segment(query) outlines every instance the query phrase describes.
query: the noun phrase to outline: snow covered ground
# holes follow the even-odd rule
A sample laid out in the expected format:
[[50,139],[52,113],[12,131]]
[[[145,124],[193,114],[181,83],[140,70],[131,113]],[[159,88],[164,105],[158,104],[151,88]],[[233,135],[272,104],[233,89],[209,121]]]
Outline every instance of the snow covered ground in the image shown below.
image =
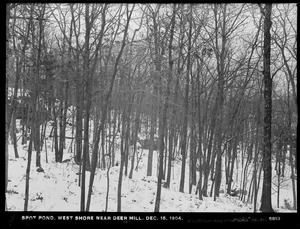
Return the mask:
[[[52,141],[48,138],[47,145],[48,163],[46,163],[45,152],[44,148],[41,154],[41,162],[44,172],[37,172],[35,164],[35,153],[33,151],[30,175],[29,211],[80,211],[80,188],[78,185],[78,178],[79,166],[75,164],[72,160],[66,163],[54,163],[54,152],[52,152]],[[202,201],[193,193],[188,195],[188,164],[185,182],[185,193],[179,192],[181,161],[175,161],[171,177],[171,187],[168,189],[162,187],[160,211],[163,212],[253,212],[253,205],[240,201],[238,197],[234,197],[221,193],[219,198],[215,202],[212,197],[203,197]],[[122,192],[122,212],[154,212],[154,207],[157,187],[156,166],[157,153],[155,151],[153,155],[153,176],[146,176],[148,150],[138,150],[142,155],[139,162],[138,171],[134,170],[132,180],[127,176],[123,176]],[[27,146],[18,144],[19,154],[20,158],[15,158],[14,153],[13,146],[9,144],[9,159],[7,197],[7,207],[8,211],[23,211],[24,205],[26,172],[27,162]],[[95,211],[100,212],[105,211],[107,186],[107,170],[97,169],[94,182],[90,211]],[[109,177],[109,190],[108,207],[107,211],[114,212],[117,210],[117,189],[119,173],[119,166],[115,166],[110,168]],[[276,194],[273,195],[273,206],[276,211],[285,212],[290,210],[285,208],[284,199],[292,200],[292,195],[291,188],[281,190],[281,205],[279,209],[276,208]],[[64,154],[64,159],[71,158],[69,147],[71,140],[68,139],[66,148]],[[86,172],[86,192],[87,194],[90,173]],[[119,154],[117,149],[116,154],[116,160],[119,160]],[[130,170],[131,162],[128,162],[128,175]],[[66,136],[70,136],[70,129]],[[51,132],[49,128],[47,135]]]

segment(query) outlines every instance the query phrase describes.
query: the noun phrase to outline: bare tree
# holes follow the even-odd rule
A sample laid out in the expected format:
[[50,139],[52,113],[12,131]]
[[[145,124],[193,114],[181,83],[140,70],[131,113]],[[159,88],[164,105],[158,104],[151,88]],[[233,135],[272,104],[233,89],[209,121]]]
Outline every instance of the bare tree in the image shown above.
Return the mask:
[[169,46],[169,71],[168,75],[166,92],[165,101],[163,109],[162,117],[160,125],[160,134],[159,139],[160,137],[159,154],[159,171],[158,176],[157,189],[155,205],[154,212],[159,212],[161,194],[161,190],[163,173],[163,158],[165,142],[164,141],[165,132],[167,124],[167,112],[169,105],[170,90],[170,86],[172,78],[173,65],[172,54],[172,46],[174,31],[175,22],[176,4],[175,5],[174,3],[173,8],[171,23],[170,37]]

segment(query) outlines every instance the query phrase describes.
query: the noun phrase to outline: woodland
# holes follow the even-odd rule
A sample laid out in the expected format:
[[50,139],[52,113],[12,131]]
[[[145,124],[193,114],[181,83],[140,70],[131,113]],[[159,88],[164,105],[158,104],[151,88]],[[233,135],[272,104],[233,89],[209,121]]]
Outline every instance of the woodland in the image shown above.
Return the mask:
[[[68,203],[72,195],[76,195],[73,211],[133,211],[125,200],[127,191],[146,199],[148,195],[140,184],[151,185],[152,192],[149,207],[145,211],[170,211],[166,203],[185,197],[191,198],[195,208],[186,208],[182,211],[205,211],[203,205],[229,201],[249,205],[251,212],[271,212],[285,210],[297,211],[297,127],[298,123],[297,90],[297,4],[169,4],[56,3],[7,3],[6,8],[6,82],[5,171],[6,211],[34,211],[33,203],[46,201],[45,190],[36,196],[36,188],[46,185],[53,179],[55,169],[60,169],[51,187],[63,193],[68,190],[69,194],[61,199]],[[142,207],[143,202],[132,199],[129,204]],[[71,182],[66,189],[59,187],[60,181]],[[45,206],[45,210],[63,210]],[[95,205],[97,197],[102,204]]]

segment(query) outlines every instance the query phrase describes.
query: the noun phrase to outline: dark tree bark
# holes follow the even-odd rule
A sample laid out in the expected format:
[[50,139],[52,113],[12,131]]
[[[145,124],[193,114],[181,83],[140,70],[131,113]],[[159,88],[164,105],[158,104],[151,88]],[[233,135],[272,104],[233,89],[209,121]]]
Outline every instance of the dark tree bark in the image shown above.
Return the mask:
[[187,69],[186,76],[185,95],[184,97],[185,101],[185,105],[183,123],[183,128],[182,133],[183,131],[183,136],[181,148],[182,159],[181,174],[179,192],[184,192],[185,172],[186,159],[187,151],[186,152],[187,138],[188,123],[189,105],[188,101],[189,97],[189,89],[190,79],[191,65],[190,67],[191,60],[191,56],[190,54],[192,46],[191,41],[192,43],[192,5],[190,5],[189,20],[188,44]]
[[57,158],[57,162],[62,162],[63,160],[63,151],[65,147],[65,138],[66,126],[67,120],[66,122],[67,117],[68,101],[68,95],[69,83],[66,79],[65,82],[65,93],[64,104],[62,101],[60,102],[61,108],[60,123],[59,148]]
[[122,123],[121,140],[121,145],[120,152],[121,150],[120,164],[119,177],[117,199],[117,212],[121,212],[121,194],[122,186],[123,172],[125,161],[125,146],[124,148],[125,142],[124,144],[126,124],[125,120],[125,109],[124,109],[122,117]]
[[90,32],[91,28],[89,10],[89,5],[87,2],[85,9],[85,23],[86,27],[85,40],[85,46],[84,71],[83,71],[86,75],[85,83],[86,97],[85,117],[84,122],[84,145],[83,150],[82,165],[82,169],[81,176],[82,174],[81,194],[81,198],[80,211],[85,211],[85,175],[87,164],[87,160],[88,160],[87,156],[89,153],[89,121],[90,117],[91,97],[91,81],[89,67],[89,58],[90,50],[89,51]]
[[[173,104],[170,104],[171,108],[172,106],[172,111],[170,123],[169,145],[168,167],[167,178],[167,185],[168,189],[170,186],[171,176],[171,172],[172,162],[174,159],[175,152],[175,148],[177,143],[175,136],[176,136],[176,120],[175,120],[177,112],[177,107],[175,104],[177,103],[178,97],[179,84],[180,68],[180,61],[181,53],[178,60],[177,78],[176,76],[176,78],[174,95]],[[172,48],[169,48],[169,67],[170,65],[170,61],[174,61],[170,59],[170,51],[172,54]],[[179,40],[179,45],[181,41],[182,42],[183,41]],[[182,38],[180,39],[183,39],[183,35]]]
[[[215,184],[214,201],[219,196],[219,192],[221,183],[221,178],[222,172],[221,174],[222,154],[222,143],[223,121],[223,114],[224,94],[225,78],[224,80],[225,70],[225,56],[227,39],[226,28],[226,20],[227,16],[226,7],[226,3],[223,10],[222,8],[223,14],[221,31],[222,37],[222,43],[220,55],[218,53],[217,56],[218,82],[218,93],[217,98],[218,106],[217,111],[218,109],[218,123],[216,135],[217,151],[217,155],[215,175]],[[218,26],[216,24],[216,47],[218,47],[218,29],[217,31]],[[215,21],[217,24],[217,15],[215,15]]]
[[25,198],[24,207],[24,211],[28,211],[28,207],[29,191],[29,187],[30,171],[31,166],[32,150],[32,141],[33,141],[31,137],[30,140],[28,150],[28,155],[27,164],[26,173],[25,190]]
[[41,65],[42,49],[42,41],[44,34],[44,22],[43,22],[45,11],[45,5],[42,5],[41,8],[39,6],[40,15],[37,17],[39,18],[38,22],[39,28],[38,45],[36,63],[36,70],[35,91],[35,99],[36,101],[33,108],[35,115],[34,113],[35,119],[34,126],[32,126],[34,135],[34,143],[36,151],[36,167],[41,167],[40,152],[40,134],[41,114],[40,109],[41,111],[39,99],[40,89],[39,83],[40,84]]
[[[288,135],[285,144],[285,149],[286,151],[283,153],[287,152],[287,145],[288,143],[290,145],[289,158],[290,167],[291,171],[292,186],[293,196],[293,210],[296,210],[297,208],[297,191],[296,187],[297,183],[295,182],[296,178],[295,175],[297,175],[297,149],[297,140],[295,143],[295,138],[293,137],[292,122],[292,110],[290,106],[290,95],[289,91],[290,83],[292,82],[288,82],[288,124],[287,122],[288,130]],[[294,155],[295,159],[293,159],[293,155]],[[285,164],[285,162],[282,163]]]
[[[212,163],[210,162],[212,158],[212,154],[213,140],[215,133],[216,120],[217,108],[217,101],[215,101],[212,113],[211,122],[210,126],[209,127],[209,132],[207,150],[206,157],[204,157],[204,164],[203,168],[204,172],[204,177],[202,191],[202,195],[206,197],[207,197],[207,190],[208,180],[210,168]],[[206,162],[205,160],[206,158]]]
[[197,145],[196,144],[196,132],[195,128],[196,124],[196,111],[195,113],[196,108],[196,104],[195,100],[196,95],[195,88],[195,81],[194,83],[192,79],[191,89],[192,87],[191,98],[191,118],[190,137],[190,152],[189,171],[189,194],[191,194],[193,185],[196,185],[196,163],[197,159],[196,150]]
[[[169,72],[167,81],[166,96],[164,106],[163,108],[162,119],[160,119],[160,134],[159,139],[160,137],[159,154],[159,169],[157,186],[157,190],[155,204],[154,212],[159,212],[160,205],[161,191],[163,172],[163,164],[164,144],[165,146],[164,140],[164,136],[167,124],[167,112],[169,104],[170,90],[170,86],[172,78],[173,61],[171,60],[170,59],[169,66]],[[176,5],[174,4],[173,8],[173,12],[171,26],[171,33],[170,44],[172,44],[174,29],[175,11]]]
[[[8,97],[8,84],[6,84],[6,103],[5,116],[6,120],[5,129],[5,194],[7,190],[8,176],[8,157],[9,159],[8,150],[8,143],[10,124],[10,118],[8,110],[9,106]],[[8,82],[9,76],[9,22],[11,5],[10,4],[6,4],[6,82]],[[5,199],[5,205],[7,208],[6,203],[6,196]]]
[[272,103],[272,80],[270,72],[270,64],[271,42],[271,37],[270,32],[272,21],[271,23],[271,18],[272,4],[266,4],[264,9],[262,9],[262,13],[263,13],[265,17],[264,22],[264,79],[264,110],[265,108],[264,117],[264,132],[263,155],[263,169],[264,173],[263,178],[263,186],[261,204],[260,210],[263,212],[273,212],[271,198],[272,173],[271,159],[272,153],[271,135]]

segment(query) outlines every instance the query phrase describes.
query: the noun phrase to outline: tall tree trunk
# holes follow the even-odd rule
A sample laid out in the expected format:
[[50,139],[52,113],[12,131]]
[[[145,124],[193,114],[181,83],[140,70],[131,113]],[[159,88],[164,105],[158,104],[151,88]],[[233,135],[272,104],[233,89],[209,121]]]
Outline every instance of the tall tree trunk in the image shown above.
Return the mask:
[[190,151],[189,170],[189,192],[191,195],[193,185],[196,185],[196,164],[197,160],[196,149],[197,148],[196,141],[196,133],[195,129],[196,123],[196,97],[195,80],[194,82],[192,78],[191,89],[192,87],[191,98],[191,119],[190,138]]
[[[163,170],[163,164],[164,144],[165,146],[164,140],[164,136],[167,125],[167,112],[169,104],[170,90],[170,86],[172,78],[173,61],[169,59],[169,70],[167,84],[166,92],[166,96],[161,118],[160,121],[160,134],[159,139],[160,137],[159,154],[159,169],[157,187],[156,197],[155,204],[154,212],[159,212],[160,205],[161,191],[162,182]],[[173,8],[173,12],[171,26],[171,33],[170,44],[172,44],[174,30],[175,10],[176,6],[174,3]],[[171,57],[171,48],[169,51],[169,57]]]
[[[297,166],[296,162],[297,156],[296,158],[297,152],[297,144],[296,146],[294,145],[298,143],[293,141],[296,139],[294,137],[293,139],[292,122],[292,110],[290,106],[290,99],[289,86],[289,82],[288,84],[288,103],[287,101],[288,107],[288,132],[287,141],[285,141],[285,150],[287,149],[287,145],[288,143],[290,147],[289,154],[289,158],[291,173],[292,184],[293,198],[293,210],[296,210],[297,208],[297,200],[296,193],[297,195],[295,180],[295,170]],[[295,162],[293,159],[293,155],[295,155]],[[297,175],[297,170],[296,173]],[[295,167],[294,165],[295,163]]]
[[[173,150],[173,144],[175,145],[174,139],[175,135],[175,126],[174,128],[177,108],[176,109],[174,104],[172,110],[172,115],[170,122],[169,141],[169,145],[168,150],[169,148],[168,160],[168,164],[167,179],[166,184],[168,189],[170,187],[171,175],[171,171],[173,156],[174,155]],[[169,45],[169,68],[170,74],[173,74],[173,66],[174,62],[172,58],[172,50],[174,34],[176,7],[174,4],[172,19],[171,24],[170,36]],[[178,94],[177,91],[179,87],[179,74],[178,74],[176,79],[175,88],[175,94],[174,103],[176,103],[177,98]]]
[[196,102],[198,126],[198,150],[197,154],[199,158],[199,178],[197,187],[196,192],[196,194],[199,189],[199,199],[201,200],[203,199],[202,194],[202,183],[203,177],[202,179],[203,173],[203,161],[204,157],[203,152],[202,142],[203,132],[204,134],[201,116],[201,94],[200,77],[200,73],[198,70],[197,75],[197,97]]
[[272,175],[271,156],[272,158],[271,131],[272,105],[272,80],[270,72],[270,63],[271,41],[271,37],[270,33],[271,25],[271,18],[272,4],[266,4],[263,10],[265,15],[264,26],[264,100],[265,104],[264,127],[264,132],[263,155],[263,169],[264,173],[263,180],[263,186],[261,204],[260,210],[263,212],[273,212],[271,199],[271,195]]
[[[33,138],[34,138],[33,133],[33,129],[34,124],[36,121],[37,115],[35,112],[31,112],[30,118],[31,122],[30,125],[32,129],[30,139],[28,150],[28,158],[26,172],[25,191],[25,198],[24,207],[24,211],[28,211],[28,207],[29,191],[30,170],[31,166],[32,150]],[[38,95],[34,94],[34,98],[32,106],[32,111],[34,111],[38,102]],[[33,12],[33,6],[31,6],[31,15],[30,22],[32,26],[32,34],[34,34],[34,28],[32,20]],[[37,90],[34,90],[34,93],[37,93]],[[37,76],[36,75],[35,80],[37,80]],[[34,44],[34,39],[32,41]]]
[[90,118],[91,96],[91,81],[89,65],[90,52],[89,48],[90,32],[91,28],[90,19],[89,9],[89,5],[88,2],[85,6],[85,20],[86,26],[85,41],[85,50],[84,71],[83,71],[86,75],[85,85],[86,101],[85,113],[84,126],[84,145],[83,149],[82,168],[82,175],[81,196],[81,200],[80,209],[83,213],[84,210],[89,211],[85,209],[85,173],[87,168],[87,164],[89,151],[89,122]]
[[217,110],[217,101],[215,101],[212,113],[211,122],[210,126],[209,127],[209,132],[207,149],[207,153],[206,158],[204,156],[204,161],[205,159],[207,160],[203,162],[204,164],[204,169],[203,167],[204,173],[204,178],[202,192],[203,196],[207,197],[207,189],[209,173],[211,165],[211,160],[213,140],[215,133],[216,120]]
[[271,186],[272,184],[272,151],[271,134],[272,114],[272,80],[270,72],[270,64],[271,42],[271,36],[270,32],[272,23],[271,20],[272,4],[266,4],[263,10],[265,15],[264,28],[264,98],[265,104],[264,127],[264,132],[263,155],[263,169],[264,173],[262,194],[260,211],[265,212],[273,212],[272,205],[272,198],[271,200],[272,190]]
[[185,97],[184,95],[185,101],[185,106],[183,122],[183,131],[182,129],[183,135],[182,143],[181,147],[182,159],[181,173],[180,184],[179,192],[184,192],[185,172],[186,158],[187,152],[186,148],[187,144],[187,139],[188,123],[189,105],[188,100],[189,102],[189,88],[190,80],[191,64],[191,56],[190,54],[192,46],[191,42],[192,40],[192,5],[190,5],[189,20],[188,44],[187,65],[186,79],[185,92]]
[[[5,85],[6,91],[6,103],[5,116],[6,121],[5,128],[5,206],[7,210],[6,200],[6,196],[8,180],[8,157],[9,159],[8,150],[8,143],[9,135],[10,123],[10,119],[8,110],[9,106],[8,97],[8,85],[6,82],[6,87]],[[9,22],[10,14],[11,4],[6,4],[6,77],[6,81],[7,83],[9,78]]]
[[[61,111],[60,128],[59,148],[58,157],[58,162],[62,162],[63,160],[63,151],[65,147],[65,136],[67,119],[68,101],[68,95],[69,83],[66,79],[65,81],[65,94],[64,103],[61,109],[62,109]],[[61,102],[62,104],[62,101]]]
[[77,80],[78,80],[76,84],[76,125],[75,142],[76,146],[75,159],[76,164],[81,164],[82,144],[82,121],[83,107],[82,108],[83,99],[82,86],[81,81],[83,80],[79,79],[82,77],[78,71]]
[[[218,93],[217,97],[218,105],[217,111],[218,109],[218,123],[216,136],[217,148],[217,158],[216,163],[215,180],[215,184],[214,201],[219,195],[219,191],[221,183],[221,178],[222,172],[221,174],[222,154],[222,143],[223,121],[223,114],[224,92],[224,88],[225,82],[224,78],[225,72],[225,51],[227,41],[226,26],[226,18],[227,14],[226,9],[226,3],[223,10],[222,8],[223,13],[221,33],[222,33],[222,45],[220,55],[220,57],[218,53],[217,55],[217,59],[218,79]],[[217,29],[218,25],[216,24],[216,47],[218,47],[218,31]],[[217,15],[215,15],[215,23],[218,23],[217,22]]]
[[42,7],[41,15],[38,16],[39,20],[39,27],[38,46],[36,64],[36,70],[35,91],[36,101],[34,109],[32,110],[35,110],[35,123],[33,133],[35,133],[34,139],[34,143],[36,151],[36,167],[41,167],[40,152],[40,132],[41,116],[39,100],[40,88],[39,89],[40,79],[40,66],[42,51],[42,41],[44,34],[44,27],[43,23],[45,10],[45,5],[40,6]]

